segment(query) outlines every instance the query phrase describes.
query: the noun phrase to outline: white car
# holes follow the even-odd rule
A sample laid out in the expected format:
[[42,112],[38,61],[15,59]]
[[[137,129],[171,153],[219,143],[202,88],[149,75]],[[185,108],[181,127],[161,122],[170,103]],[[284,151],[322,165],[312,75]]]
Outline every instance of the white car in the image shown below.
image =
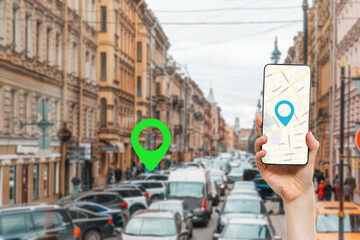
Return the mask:
[[138,189],[128,188],[119,188],[113,187],[115,188],[108,188],[103,190],[106,192],[114,192],[119,194],[128,204],[128,208],[130,212],[131,215],[135,213],[137,211],[148,208],[148,206],[146,198],[142,192]]
[[236,182],[235,182],[233,186],[232,191],[243,190],[254,190],[254,191],[256,190],[256,186],[254,182],[250,181],[238,181]]
[[257,191],[255,190],[233,190],[230,192],[230,196],[250,196],[259,197],[259,195]]
[[137,185],[144,187],[149,194],[150,203],[163,199],[164,199],[165,192],[166,186],[163,181],[135,181],[134,184]]

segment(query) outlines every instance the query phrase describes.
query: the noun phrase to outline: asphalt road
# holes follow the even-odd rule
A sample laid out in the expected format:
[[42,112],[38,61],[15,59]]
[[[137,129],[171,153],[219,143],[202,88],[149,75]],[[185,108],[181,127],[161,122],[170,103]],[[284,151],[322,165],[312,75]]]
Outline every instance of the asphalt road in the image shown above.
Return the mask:
[[[217,206],[213,207],[213,213],[210,221],[207,227],[196,226],[194,227],[193,236],[192,240],[212,240],[214,230],[216,227],[217,222],[218,218],[218,213],[214,212],[217,207],[221,207],[221,203]],[[272,215],[271,217],[272,223],[275,229],[277,235],[281,236],[282,240],[286,240],[286,236],[285,235],[286,231],[285,224],[285,216],[283,215]],[[267,201],[266,204],[267,209],[279,210],[278,209],[279,205],[277,202],[273,202]],[[107,240],[117,240],[122,239],[119,237],[115,237],[106,239]]]

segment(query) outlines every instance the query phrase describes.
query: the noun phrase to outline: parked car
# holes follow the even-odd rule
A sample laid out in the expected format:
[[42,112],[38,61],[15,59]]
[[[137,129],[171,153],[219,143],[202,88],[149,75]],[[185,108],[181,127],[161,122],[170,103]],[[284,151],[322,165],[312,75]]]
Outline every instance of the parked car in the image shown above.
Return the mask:
[[167,181],[168,179],[168,175],[164,174],[141,174],[137,176],[133,179],[133,181],[137,181],[152,180],[163,181]]
[[212,202],[213,202],[212,206],[217,206],[220,202],[221,201],[220,192],[221,192],[220,189],[219,185],[214,181],[211,181],[212,193]]
[[256,186],[254,182],[248,181],[238,181],[236,182],[235,182],[233,186],[232,191],[243,190],[256,190]]
[[[112,185],[107,185],[106,189],[107,188],[128,188],[137,189],[141,191],[146,198],[147,204],[151,203],[150,202],[150,195],[148,191],[141,185],[137,185],[130,182],[128,183],[120,183]],[[104,189],[105,188],[102,188],[102,192]]]
[[259,177],[260,175],[258,170],[253,168],[245,168],[243,173],[243,177],[242,180],[245,181],[250,181]]
[[238,168],[232,168],[228,175],[227,175],[229,183],[233,183],[237,181],[241,181],[243,177],[244,170],[245,169],[240,167]]
[[260,178],[257,178],[251,181],[255,183],[256,188],[258,191],[261,197],[264,199],[272,197],[274,194],[274,192],[271,188],[266,182],[264,179]]
[[150,203],[152,203],[152,202],[164,199],[165,190],[165,186],[166,187],[162,181],[138,181],[134,182],[135,185],[139,185],[146,189],[146,190],[149,194]]
[[81,240],[100,240],[104,238],[110,237],[114,235],[114,230],[113,219],[112,215],[101,213],[95,213],[82,208],[73,207],[66,208],[70,215],[73,221],[81,230]]
[[113,223],[115,227],[116,228],[120,228],[125,226],[126,224],[126,222],[124,222],[123,217],[121,210],[117,209],[110,209],[102,205],[96,204],[97,203],[85,202],[73,202],[75,203],[71,203],[64,206],[67,207],[76,207],[81,208],[94,213],[101,213],[111,215],[113,218]]
[[161,240],[165,239],[170,240],[189,240],[189,232],[186,228],[182,221],[179,213],[172,211],[146,210],[143,210],[136,213],[129,222],[125,228],[122,232],[122,240]]
[[224,172],[219,170],[212,170],[210,173],[211,180],[216,182],[218,184],[220,188],[220,192],[221,196],[224,196],[227,188],[228,179]]
[[206,227],[212,214],[212,197],[211,184],[210,173],[207,169],[189,168],[184,169],[179,169],[172,172],[169,177],[168,184],[166,190],[166,199],[182,199],[188,204],[189,208],[193,210],[193,223],[201,223]]
[[259,193],[255,190],[233,190],[230,192],[230,196],[238,196],[236,195],[243,196],[250,196],[259,197]]
[[119,194],[108,192],[81,192],[83,193],[74,194],[60,199],[55,202],[58,204],[63,205],[75,202],[84,201],[96,203],[102,205],[111,209],[119,209],[122,211],[123,219],[126,223],[130,217],[130,213],[128,207],[128,203],[124,199],[119,196]]
[[183,162],[182,164],[181,162],[180,168],[200,168],[205,169],[205,167],[202,163],[198,162],[199,163],[191,162]]
[[241,240],[246,239],[267,240],[281,240],[281,237],[275,235],[275,231],[269,219],[265,218],[235,218],[229,220],[224,229],[221,233],[214,233],[213,238],[215,240]]
[[119,188],[113,187],[115,188],[107,188],[103,190],[106,192],[111,192],[116,193],[123,199],[128,203],[128,207],[130,212],[130,215],[133,215],[136,211],[144,209],[147,209],[148,204],[147,203],[146,197],[144,196],[140,190],[131,188]]
[[[334,239],[338,239],[339,226],[338,222],[339,222],[338,214],[339,214],[339,201],[325,201],[323,202],[316,202],[316,212],[315,210],[316,218],[316,223],[317,239],[320,240]],[[356,240],[360,239],[360,206],[352,202],[344,202],[344,239],[349,240]]]
[[187,227],[185,228],[189,230],[189,238],[191,238],[193,233],[193,226],[192,217],[193,217],[192,213],[188,208],[186,202],[185,202],[181,200],[166,200],[164,201],[159,201],[151,204],[149,208],[149,210],[162,210],[175,211],[179,213],[183,222],[186,226]]
[[74,224],[67,211],[63,208],[56,205],[34,204],[26,206],[2,206],[0,209],[0,238],[4,240],[23,239],[42,239],[40,238],[49,239],[73,239],[80,240],[81,236],[81,231],[79,227]]
[[264,203],[260,197],[246,196],[228,196],[222,208],[216,208],[216,212],[220,214],[217,225],[217,232],[220,234],[226,224],[231,218],[248,217],[253,217],[258,215],[263,216],[271,213],[269,212],[267,213]]

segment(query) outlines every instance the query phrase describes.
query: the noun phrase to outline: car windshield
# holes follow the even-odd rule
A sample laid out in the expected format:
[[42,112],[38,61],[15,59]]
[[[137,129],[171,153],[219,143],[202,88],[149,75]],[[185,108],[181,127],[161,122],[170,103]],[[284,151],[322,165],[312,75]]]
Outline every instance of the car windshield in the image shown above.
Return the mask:
[[126,227],[124,232],[126,235],[145,236],[172,236],[176,235],[176,230],[175,223],[173,219],[157,218],[144,218],[138,217],[130,220]]
[[[317,218],[317,222],[316,226],[318,234],[319,233],[325,233],[338,232],[339,230],[339,219],[337,214],[319,214]],[[344,232],[351,233],[356,232],[360,232],[360,214],[346,214],[344,220]]]
[[211,175],[211,180],[217,182],[218,183],[223,181],[222,176],[220,175]]
[[239,196],[243,195],[250,196],[257,196],[257,192],[253,191],[233,191],[232,190],[231,195],[235,195]]
[[204,185],[203,183],[193,182],[170,182],[169,184],[168,182],[166,193],[167,197],[182,197],[199,198],[203,198],[204,196]]
[[228,199],[225,204],[224,209],[224,213],[248,213],[257,214],[264,213],[265,210],[263,208],[261,204],[260,200],[254,199]]
[[229,224],[223,231],[222,238],[227,239],[235,239],[239,240],[243,239],[250,240],[271,240],[271,236],[268,229],[267,225],[261,225],[239,224]]
[[232,174],[238,174],[242,175],[244,171],[244,168],[232,168],[231,172],[229,173]]
[[144,175],[140,175],[136,177],[135,176],[134,180],[145,180],[146,178],[146,176]]
[[252,184],[235,184],[233,188],[233,191],[238,190],[255,190],[255,186]]
[[167,204],[158,203],[154,203],[150,205],[149,209],[154,210],[164,210],[175,211],[179,213],[182,219],[184,218],[184,212],[183,208],[181,204],[171,204],[167,203]]

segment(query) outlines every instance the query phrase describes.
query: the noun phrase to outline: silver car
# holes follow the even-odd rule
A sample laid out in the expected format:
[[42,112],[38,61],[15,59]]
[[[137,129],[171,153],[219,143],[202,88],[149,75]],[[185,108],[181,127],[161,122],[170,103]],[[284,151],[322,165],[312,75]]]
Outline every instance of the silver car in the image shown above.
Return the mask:
[[242,240],[246,239],[267,240],[281,240],[281,237],[275,235],[275,231],[270,221],[266,218],[235,218],[230,220],[226,225],[222,233],[214,233],[213,240]]
[[134,214],[131,220],[130,220],[122,233],[122,240],[189,240],[189,231],[185,227],[182,221],[180,214],[174,211],[152,210],[142,210]]

